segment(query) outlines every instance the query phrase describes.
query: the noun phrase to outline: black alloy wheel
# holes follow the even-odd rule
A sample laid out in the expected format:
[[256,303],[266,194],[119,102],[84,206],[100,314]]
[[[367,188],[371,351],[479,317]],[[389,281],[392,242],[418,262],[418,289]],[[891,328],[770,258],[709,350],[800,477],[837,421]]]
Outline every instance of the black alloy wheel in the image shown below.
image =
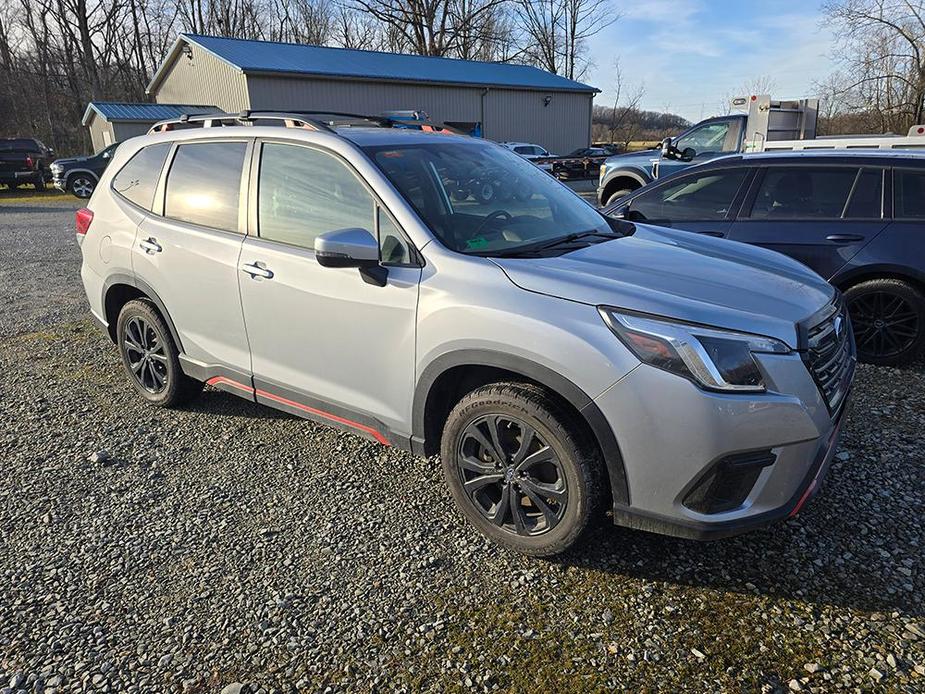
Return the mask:
[[568,502],[567,481],[557,454],[529,424],[514,416],[490,414],[475,419],[466,427],[460,440],[456,461],[461,481],[474,506],[488,521],[507,532],[522,536],[538,535],[555,528],[563,516]]
[[203,383],[183,374],[179,359],[179,351],[169,328],[154,304],[145,298],[128,301],[122,308],[117,319],[115,334],[124,367],[136,392],[145,400],[160,407],[172,407],[186,402],[201,391]]
[[912,286],[899,280],[884,279],[867,281],[849,289],[845,295],[854,335],[859,360],[869,363],[894,366],[912,362],[921,351],[925,340],[925,297]]
[[482,386],[464,395],[447,416],[441,440],[441,461],[445,478],[457,506],[464,517],[484,535],[497,544],[528,555],[549,556],[563,552],[581,538],[598,512],[606,494],[604,467],[596,441],[584,421],[555,394],[534,383],[500,382]]
[[138,385],[151,394],[161,393],[167,386],[169,377],[167,367],[167,359],[161,337],[153,326],[140,316],[134,316],[125,323],[122,337],[130,370]]

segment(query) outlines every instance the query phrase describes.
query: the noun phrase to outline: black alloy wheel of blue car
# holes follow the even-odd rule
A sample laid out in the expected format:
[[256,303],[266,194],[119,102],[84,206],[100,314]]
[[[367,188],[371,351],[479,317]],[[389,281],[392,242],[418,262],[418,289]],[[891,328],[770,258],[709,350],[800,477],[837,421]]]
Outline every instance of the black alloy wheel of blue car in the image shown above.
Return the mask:
[[914,361],[922,352],[925,342],[925,296],[912,285],[897,279],[876,279],[860,283],[844,292],[852,324],[859,361],[888,366],[900,366]]

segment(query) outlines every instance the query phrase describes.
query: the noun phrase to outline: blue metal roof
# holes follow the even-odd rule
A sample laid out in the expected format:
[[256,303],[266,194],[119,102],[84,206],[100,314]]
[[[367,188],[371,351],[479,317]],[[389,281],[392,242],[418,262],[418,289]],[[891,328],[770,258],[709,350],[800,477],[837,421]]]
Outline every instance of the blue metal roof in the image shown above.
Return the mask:
[[[531,66],[380,52],[185,34],[181,34],[179,40],[201,47],[242,71],[310,75],[330,77],[371,79],[505,87],[557,91],[598,92],[595,88]],[[150,90],[158,80],[159,75],[155,75]]]
[[106,102],[90,102],[83,118],[83,124],[87,126],[92,110],[108,121],[128,121],[151,122],[174,118],[184,114],[188,114],[219,111],[218,107],[207,105],[164,104],[140,103]]

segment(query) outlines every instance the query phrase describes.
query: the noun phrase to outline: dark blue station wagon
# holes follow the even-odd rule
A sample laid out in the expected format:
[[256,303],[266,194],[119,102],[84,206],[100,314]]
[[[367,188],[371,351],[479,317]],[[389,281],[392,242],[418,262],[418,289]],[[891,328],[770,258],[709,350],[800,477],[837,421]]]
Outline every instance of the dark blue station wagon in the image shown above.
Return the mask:
[[812,268],[844,293],[852,321],[859,358],[870,363],[899,366],[915,359],[925,347],[925,154],[895,151],[820,151],[735,155],[716,159],[652,183],[606,207],[605,214],[763,246],[791,256]]

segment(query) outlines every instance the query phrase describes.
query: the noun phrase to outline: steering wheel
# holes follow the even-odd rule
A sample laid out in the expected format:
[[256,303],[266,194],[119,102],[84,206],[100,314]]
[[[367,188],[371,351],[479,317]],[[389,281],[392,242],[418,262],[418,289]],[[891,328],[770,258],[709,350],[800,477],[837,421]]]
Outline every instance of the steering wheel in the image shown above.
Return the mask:
[[481,231],[491,222],[497,219],[505,218],[507,220],[513,219],[513,216],[505,210],[496,210],[485,217],[473,233],[473,238],[478,237]]

